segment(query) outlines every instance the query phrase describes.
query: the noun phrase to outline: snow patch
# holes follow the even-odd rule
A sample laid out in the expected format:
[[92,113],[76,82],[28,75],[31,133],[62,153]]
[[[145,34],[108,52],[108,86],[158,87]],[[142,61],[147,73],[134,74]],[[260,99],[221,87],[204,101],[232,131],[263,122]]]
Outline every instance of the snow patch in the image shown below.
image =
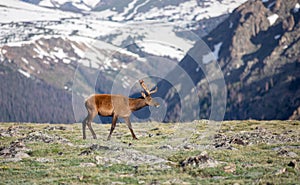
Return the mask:
[[215,58],[216,56],[216,60],[218,60],[219,56],[219,52],[221,47],[223,43],[221,42],[215,45],[214,46],[214,53],[213,51]]
[[25,77],[30,78],[31,75],[27,72],[21,69],[18,69],[18,72],[25,76]]
[[37,53],[39,58],[43,59],[44,55],[45,57],[49,56],[49,53],[42,48],[38,45],[36,45],[36,46],[33,50]]
[[279,34],[273,37],[275,38],[273,39],[277,40],[282,36]]
[[64,58],[63,61],[63,63],[68,64],[72,63],[71,62],[71,60],[66,58]]
[[21,59],[24,63],[28,65],[29,63],[27,59],[22,57]]
[[203,61],[203,64],[208,64],[214,60],[215,60],[215,56],[210,52],[209,53],[205,55],[202,57]]
[[52,0],[42,0],[44,1],[40,1],[39,4],[40,6],[49,7],[54,7],[54,6],[51,1]]
[[170,45],[167,43],[160,42],[155,40],[156,41],[152,41],[138,42],[137,43],[141,48],[144,52],[145,52],[159,56],[169,57],[177,59],[179,61],[184,57],[185,53],[180,49],[175,46]]
[[270,16],[267,18],[269,21],[271,27],[275,22],[276,22],[279,17],[277,14],[274,14]]
[[0,22],[2,23],[19,22],[23,22],[28,21],[30,22],[42,20],[49,20],[47,21],[54,20],[60,20],[63,18],[76,17],[76,14],[68,12],[64,12],[59,10],[55,10],[47,8],[41,7],[31,4],[20,1],[14,0],[8,0],[4,1],[2,0],[0,3]]
[[86,53],[75,45],[76,44],[71,43],[71,45],[74,51],[80,58],[84,58],[85,54]]
[[55,47],[54,50],[57,52],[53,52],[53,50],[50,54],[55,56],[60,59],[62,59],[68,56],[69,55],[65,55],[67,54],[62,50],[64,49]]
[[297,3],[294,8],[293,11],[294,13],[298,13],[300,8],[300,4],[298,3]]
[[219,54],[218,56],[221,47],[223,43],[221,42],[219,43],[215,45],[214,44],[214,49],[213,53],[211,52],[207,53],[209,54],[204,55],[202,59],[203,59],[203,64],[207,64],[215,60],[218,60],[219,56]]

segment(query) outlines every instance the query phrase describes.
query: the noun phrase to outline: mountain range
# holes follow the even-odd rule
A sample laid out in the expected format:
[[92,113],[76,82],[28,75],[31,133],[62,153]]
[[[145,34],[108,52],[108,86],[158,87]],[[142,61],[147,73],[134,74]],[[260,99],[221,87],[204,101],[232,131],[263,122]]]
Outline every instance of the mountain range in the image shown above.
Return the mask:
[[[47,122],[72,123],[80,120],[85,113],[82,103],[85,97],[94,92],[110,93],[118,77],[121,85],[119,91],[130,88],[130,94],[141,91],[135,79],[148,72],[157,71],[166,74],[174,72],[174,66],[180,66],[189,75],[197,89],[200,109],[189,107],[195,118],[209,119],[211,103],[211,95],[208,81],[188,53],[197,50],[200,40],[211,50],[224,75],[228,94],[225,119],[299,119],[300,110],[299,97],[299,38],[299,2],[295,0],[287,1],[274,0],[238,1],[204,1],[200,0],[188,1],[128,0],[120,2],[103,0],[99,1],[83,0],[13,0],[0,3],[0,22],[1,26],[0,39],[1,46],[0,63],[0,110],[1,114],[0,121]],[[167,122],[180,120],[178,116],[187,117],[179,114],[182,100],[193,101],[190,97],[179,97],[173,90],[178,84],[171,84],[158,78],[148,78],[149,85],[158,84],[159,91],[156,96],[161,98],[167,108],[158,111],[167,111],[166,116],[158,120]],[[147,109],[135,115],[143,120],[151,119]],[[128,74],[128,67],[133,71]],[[125,71],[125,75],[118,75]],[[186,91],[194,91],[187,88]]]
[[[216,59],[223,72],[227,90],[227,103],[225,115],[225,119],[278,119],[282,120],[289,119],[299,119],[300,107],[300,78],[299,74],[300,68],[300,46],[299,1],[295,0],[286,1],[280,0],[268,0],[264,1],[254,0],[243,4],[233,11],[230,16],[207,35],[203,37],[203,41],[208,45],[211,50],[217,53]],[[184,69],[193,79],[196,84],[199,93],[201,110],[200,117],[207,118],[211,112],[206,108],[211,106],[211,95],[208,82],[204,74],[200,75],[193,67],[189,66],[195,62],[188,54],[180,63]],[[176,120],[178,116],[177,111],[180,102],[175,96],[170,95],[171,90],[167,88],[163,91],[162,96],[166,99],[166,102],[171,102],[169,115],[165,121]],[[192,50],[197,50],[199,46],[196,43]],[[162,82],[161,87],[166,86]]]

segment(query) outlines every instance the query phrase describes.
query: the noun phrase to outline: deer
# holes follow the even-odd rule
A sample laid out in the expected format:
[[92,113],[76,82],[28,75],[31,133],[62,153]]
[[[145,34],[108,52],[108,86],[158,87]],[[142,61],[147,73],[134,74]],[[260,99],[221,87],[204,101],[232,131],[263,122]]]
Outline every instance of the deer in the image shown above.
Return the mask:
[[143,79],[138,81],[145,92],[141,91],[141,97],[137,98],[131,98],[116,94],[94,94],[89,97],[85,100],[85,106],[87,110],[88,114],[82,123],[83,139],[86,139],[86,127],[87,125],[94,139],[98,139],[92,127],[91,123],[97,114],[104,117],[112,117],[112,122],[109,134],[107,140],[110,140],[118,119],[120,117],[124,119],[126,124],[130,131],[133,139],[136,140],[138,139],[134,133],[131,123],[130,118],[131,113],[140,109],[144,107],[149,106],[159,107],[161,105],[153,99],[151,95],[157,92],[158,88],[157,85],[155,89],[150,91],[145,84]]

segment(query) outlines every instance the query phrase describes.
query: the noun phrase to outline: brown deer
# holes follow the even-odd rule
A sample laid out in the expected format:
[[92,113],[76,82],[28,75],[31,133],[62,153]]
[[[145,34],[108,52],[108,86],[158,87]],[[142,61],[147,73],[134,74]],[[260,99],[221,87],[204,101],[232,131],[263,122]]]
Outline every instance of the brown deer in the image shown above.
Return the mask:
[[133,139],[137,139],[133,131],[132,126],[130,120],[130,116],[132,112],[140,109],[146,106],[153,106],[158,107],[160,103],[158,103],[152,99],[151,94],[156,93],[158,89],[157,86],[154,90],[150,91],[145,84],[143,80],[139,80],[140,86],[146,91],[146,95],[143,91],[141,93],[142,97],[138,98],[129,98],[122,95],[102,94],[95,94],[86,99],[85,104],[86,110],[87,108],[88,113],[87,117],[83,120],[82,125],[83,135],[83,139],[86,139],[86,125],[87,125],[92,134],[94,139],[97,138],[95,133],[91,125],[91,123],[96,115],[107,117],[112,117],[112,123],[109,135],[107,140],[110,140],[112,134],[115,128],[117,120],[120,117],[124,119],[132,135]]

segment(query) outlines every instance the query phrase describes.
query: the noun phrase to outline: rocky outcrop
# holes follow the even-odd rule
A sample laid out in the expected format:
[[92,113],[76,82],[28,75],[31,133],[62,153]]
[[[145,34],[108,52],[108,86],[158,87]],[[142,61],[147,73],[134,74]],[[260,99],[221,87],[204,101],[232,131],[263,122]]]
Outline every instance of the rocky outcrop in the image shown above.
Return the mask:
[[[239,7],[222,23],[205,37],[203,39],[210,49],[214,52],[216,45],[220,45],[220,49],[217,54],[218,61],[222,69],[226,83],[228,95],[225,119],[299,119],[298,108],[300,104],[300,75],[299,71],[300,67],[300,33],[299,16],[300,12],[298,7],[300,3],[296,0],[284,1],[276,0],[264,2],[260,0],[254,0],[245,3]],[[209,118],[211,101],[211,96],[207,81],[201,71],[195,72],[195,62],[191,57],[187,56],[180,62],[180,66],[190,75],[197,87],[199,92],[200,106],[200,118]],[[163,83],[160,88],[164,89],[162,94],[167,100],[173,100],[169,103],[170,109],[177,110],[180,106],[179,99],[175,100],[174,96],[168,97],[173,90],[169,90]],[[177,119],[176,111],[174,111],[165,119],[168,121]],[[197,43],[193,49],[196,49]],[[185,100],[190,98],[186,96]]]

